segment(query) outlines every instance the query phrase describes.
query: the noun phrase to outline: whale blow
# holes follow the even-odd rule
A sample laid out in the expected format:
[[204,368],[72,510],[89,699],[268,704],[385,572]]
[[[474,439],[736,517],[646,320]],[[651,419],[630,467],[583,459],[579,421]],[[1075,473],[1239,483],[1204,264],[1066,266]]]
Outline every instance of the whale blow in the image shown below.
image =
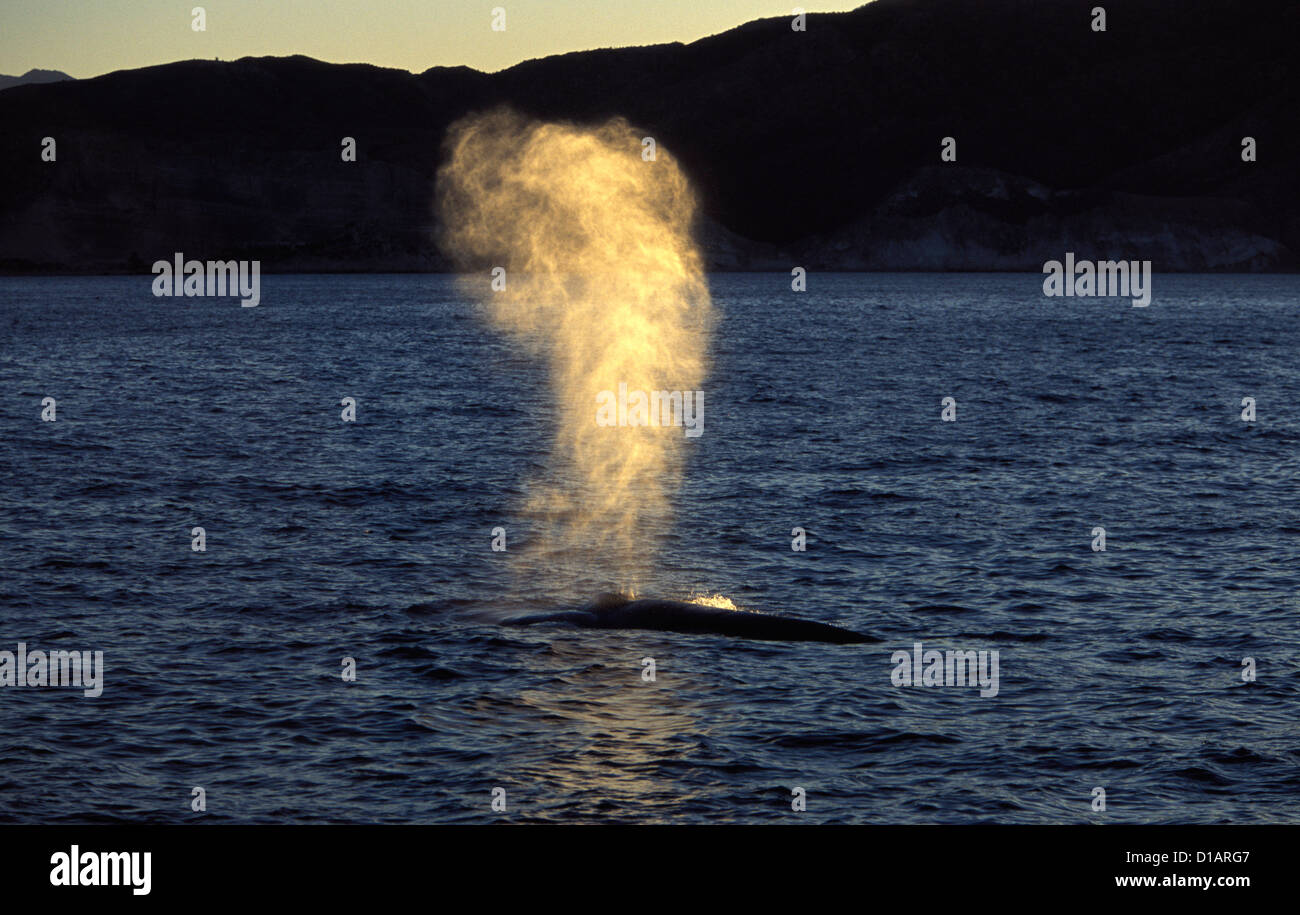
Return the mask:
[[654,599],[636,599],[622,594],[602,593],[580,609],[518,617],[504,621],[504,625],[528,625],[544,623],[558,623],[586,628],[655,630],[697,634],[712,634],[759,640],[786,641],[811,641],[842,644],[876,642],[872,636],[820,622],[752,611],[720,608],[682,601]]

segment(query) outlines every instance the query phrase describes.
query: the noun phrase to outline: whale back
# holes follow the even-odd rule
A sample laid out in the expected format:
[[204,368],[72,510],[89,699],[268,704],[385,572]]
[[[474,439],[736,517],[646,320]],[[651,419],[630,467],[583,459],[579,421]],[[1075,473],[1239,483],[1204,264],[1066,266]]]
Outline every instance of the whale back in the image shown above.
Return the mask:
[[846,644],[878,641],[871,636],[812,620],[741,610],[727,609],[673,600],[620,598],[617,603],[597,610],[597,626],[601,628],[620,628],[716,634],[763,640],[812,641]]
[[603,592],[598,594],[587,604],[585,609],[596,611],[610,610],[630,603],[632,599],[630,596],[613,592]]
[[505,621],[509,625],[526,625],[536,623],[566,623],[586,628],[613,629],[635,629],[725,635],[759,640],[806,641],[848,644],[880,641],[875,637],[821,622],[744,610],[726,609],[682,601],[636,598],[623,594],[606,592],[597,595],[581,609],[520,617]]

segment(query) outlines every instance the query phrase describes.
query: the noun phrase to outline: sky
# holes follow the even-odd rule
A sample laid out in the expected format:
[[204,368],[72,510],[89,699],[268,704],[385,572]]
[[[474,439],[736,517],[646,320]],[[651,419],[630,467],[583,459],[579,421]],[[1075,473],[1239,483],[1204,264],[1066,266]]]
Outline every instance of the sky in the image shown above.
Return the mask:
[[[118,70],[196,58],[231,60],[246,56],[301,54],[335,63],[362,62],[420,72],[432,66],[464,65],[490,72],[533,58],[586,49],[696,40],[758,18],[789,15],[796,5],[810,12],[844,11],[861,6],[866,0],[821,2],[811,0],[386,0],[0,0],[0,74],[19,75],[33,68],[60,70],[80,79]],[[193,31],[191,11],[202,5],[207,31]],[[493,9],[505,9],[505,31],[492,30]]]

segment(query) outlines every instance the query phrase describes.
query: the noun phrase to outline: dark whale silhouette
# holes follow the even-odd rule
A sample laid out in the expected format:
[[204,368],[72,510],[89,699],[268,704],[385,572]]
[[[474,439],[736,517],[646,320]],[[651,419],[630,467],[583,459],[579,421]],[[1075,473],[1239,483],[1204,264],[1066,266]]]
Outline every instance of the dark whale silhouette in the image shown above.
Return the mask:
[[636,629],[724,635],[750,639],[784,641],[812,641],[842,644],[876,642],[874,637],[820,622],[749,611],[718,608],[680,601],[653,599],[634,599],[625,595],[605,593],[578,610],[529,615],[504,621],[504,625],[527,625],[543,623],[561,623],[587,628],[614,629]]

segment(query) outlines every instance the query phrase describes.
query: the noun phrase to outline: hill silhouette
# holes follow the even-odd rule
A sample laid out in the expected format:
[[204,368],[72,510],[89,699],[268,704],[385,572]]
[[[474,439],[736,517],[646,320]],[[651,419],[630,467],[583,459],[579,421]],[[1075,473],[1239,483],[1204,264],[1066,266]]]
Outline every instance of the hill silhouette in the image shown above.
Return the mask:
[[31,69],[20,76],[13,76],[0,74],[0,91],[14,86],[37,83],[44,83],[70,80],[74,78],[60,71],[37,69]]
[[[621,114],[677,156],[701,193],[701,234],[712,267],[727,269],[1033,269],[1071,249],[1081,258],[1152,259],[1157,270],[1295,270],[1300,252],[1300,127],[1300,81],[1292,41],[1300,31],[1300,9],[1290,0],[1127,0],[1120,4],[1010,0],[878,0],[850,13],[808,15],[806,32],[792,32],[789,17],[756,21],[698,42],[572,53],[523,63],[495,74],[439,66],[418,74],[360,64],[334,65],[303,57],[180,62],[73,81],[17,86],[0,93],[0,271],[138,271],[178,250],[197,257],[260,258],[265,270],[437,270],[449,267],[434,244],[433,182],[446,126],[466,113],[505,103],[533,116],[590,122]],[[1092,31],[1090,8],[1107,6],[1107,32]],[[340,140],[356,138],[358,162],[340,161]],[[957,162],[940,161],[942,138],[956,139]],[[1259,161],[1242,162],[1242,138],[1255,138]],[[42,162],[42,138],[56,138],[57,162]]]

